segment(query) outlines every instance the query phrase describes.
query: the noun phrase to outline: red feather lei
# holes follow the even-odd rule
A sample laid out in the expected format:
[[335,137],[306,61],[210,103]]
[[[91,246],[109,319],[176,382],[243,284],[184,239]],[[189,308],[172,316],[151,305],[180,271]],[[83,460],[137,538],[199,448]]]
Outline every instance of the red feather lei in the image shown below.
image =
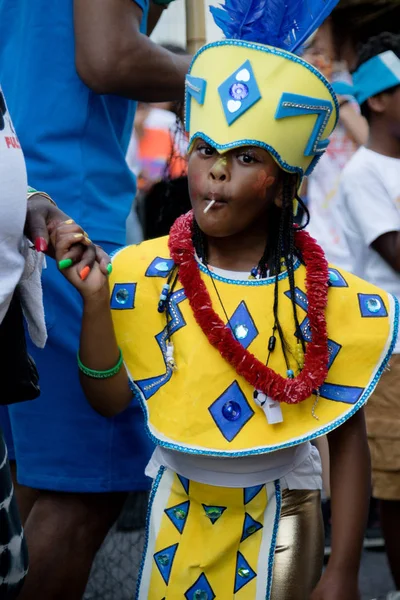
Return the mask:
[[212,308],[211,299],[205,284],[200,275],[200,270],[195,257],[195,252],[192,240],[193,216],[191,212],[177,219],[171,230],[169,240],[169,247],[172,259],[179,268],[179,278],[188,299],[196,320],[212,346],[216,348],[224,359],[250,384],[274,400],[291,404],[297,404],[310,397],[325,381],[328,371],[327,365],[329,358],[327,329],[325,315],[328,290],[328,264],[322,249],[312,237],[304,231],[296,231],[296,246],[301,251],[306,267],[306,288],[308,299],[308,317],[313,340],[307,344],[304,367],[298,376],[292,379],[284,378],[260,361],[237,341],[230,330]]

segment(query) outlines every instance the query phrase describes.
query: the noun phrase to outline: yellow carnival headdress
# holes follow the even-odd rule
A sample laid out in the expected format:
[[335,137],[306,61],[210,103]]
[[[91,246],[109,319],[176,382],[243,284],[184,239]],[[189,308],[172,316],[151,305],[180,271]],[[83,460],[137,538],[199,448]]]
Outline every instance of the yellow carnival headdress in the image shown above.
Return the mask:
[[255,145],[266,148],[285,171],[297,173],[301,176],[309,174],[325,151],[338,117],[338,103],[331,85],[319,71],[294,53],[330,13],[338,0],[257,0],[227,0],[222,8],[211,7],[215,20],[229,39],[204,46],[194,57],[186,82],[186,127],[192,143],[195,138],[201,137],[222,153],[239,146]]

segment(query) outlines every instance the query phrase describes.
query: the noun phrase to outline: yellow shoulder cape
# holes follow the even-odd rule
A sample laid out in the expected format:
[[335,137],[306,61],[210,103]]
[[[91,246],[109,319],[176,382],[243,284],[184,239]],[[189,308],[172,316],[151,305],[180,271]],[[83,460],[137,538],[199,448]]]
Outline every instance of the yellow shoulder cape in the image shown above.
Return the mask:
[[[389,359],[397,337],[399,308],[397,301],[390,295],[370,284],[334,267],[330,267],[330,287],[328,295],[327,321],[330,353],[329,372],[326,382],[320,389],[320,399],[313,396],[298,405],[282,404],[283,423],[269,425],[264,413],[253,401],[254,389],[230,366],[210,344],[195,320],[184,292],[179,282],[172,296],[170,310],[170,328],[175,349],[176,371],[172,371],[166,360],[166,317],[157,310],[160,294],[173,264],[168,251],[167,238],[160,239],[122,249],[114,258],[111,279],[111,308],[117,339],[122,351],[134,393],[139,398],[147,419],[147,426],[152,439],[160,445],[185,452],[218,456],[241,456],[275,451],[326,434],[352,416],[367,400],[373,391]],[[274,279],[239,281],[227,279],[214,274],[214,279],[237,339],[260,360],[266,362],[268,342],[273,326],[273,305]],[[280,304],[280,320],[288,343],[296,344],[289,284],[286,273],[282,273],[279,282]],[[302,330],[306,341],[309,337],[305,288],[305,268],[298,263],[295,270],[296,302]],[[283,376],[287,373],[281,349],[278,343],[268,365]],[[209,275],[200,265],[215,311],[226,321]],[[241,416],[234,421],[225,419],[223,407],[229,402],[235,402]]]

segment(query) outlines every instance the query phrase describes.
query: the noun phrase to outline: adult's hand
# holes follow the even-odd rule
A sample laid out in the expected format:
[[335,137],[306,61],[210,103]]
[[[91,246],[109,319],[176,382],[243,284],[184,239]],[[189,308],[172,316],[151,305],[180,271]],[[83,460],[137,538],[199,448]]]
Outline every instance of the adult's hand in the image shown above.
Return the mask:
[[[62,223],[69,222],[73,222],[68,215],[49,201],[47,197],[38,193],[31,197],[28,201],[27,215],[25,227],[25,233],[35,246],[37,251],[46,253],[50,257],[55,258],[55,248],[52,242],[52,232]],[[109,262],[107,254],[100,248],[93,244],[84,232],[77,240],[76,244],[71,248],[69,257],[74,264],[82,263],[82,265],[92,267],[95,262],[106,267]]]

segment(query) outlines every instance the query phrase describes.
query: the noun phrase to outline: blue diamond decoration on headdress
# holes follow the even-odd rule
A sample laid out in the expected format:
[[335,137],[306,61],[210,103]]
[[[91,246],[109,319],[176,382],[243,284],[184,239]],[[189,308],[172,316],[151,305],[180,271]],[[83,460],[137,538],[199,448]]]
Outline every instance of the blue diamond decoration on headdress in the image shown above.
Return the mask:
[[167,509],[164,511],[167,515],[178,531],[182,534],[187,520],[189,509],[190,503],[191,502],[187,501]]
[[363,294],[359,293],[358,296],[360,310],[362,317],[387,317],[388,315],[383,299],[379,295],[375,294]]
[[258,335],[258,331],[247,307],[245,302],[242,301],[232,316],[229,321],[232,331],[235,337],[242,345],[246,350]]
[[209,519],[213,525],[217,522],[222,515],[226,509],[228,507],[216,506],[211,506],[203,504],[202,505],[204,509],[205,513],[205,514]]
[[333,268],[329,268],[329,283],[330,287],[348,287],[348,284],[342,275],[338,270]]
[[263,525],[257,521],[252,518],[248,513],[245,513],[245,517],[242,536],[241,541],[242,542],[252,535],[258,531],[263,528]]
[[126,310],[133,309],[135,301],[137,283],[119,283],[114,285],[113,291],[111,297],[110,305],[111,309],[116,310]]
[[235,71],[225,82],[220,85],[218,89],[226,119],[229,126],[233,123],[242,115],[246,112],[257,102],[262,98],[251,64],[248,59],[244,64]]
[[188,600],[212,600],[216,597],[206,577],[203,572],[193,585],[189,588],[185,594],[185,598]]
[[257,576],[253,569],[249,565],[248,563],[239,551],[237,554],[237,559],[235,575],[235,585],[234,592],[235,594],[247,584]]
[[161,277],[166,278],[170,273],[174,265],[174,261],[169,258],[156,257],[151,263],[147,269],[145,275],[147,277]]
[[183,487],[187,495],[188,493],[189,495],[189,486],[190,482],[189,479],[186,478],[180,475],[177,475],[177,476]]
[[246,398],[236,380],[226,390],[209,408],[210,413],[223,436],[230,442],[234,439],[249,420],[253,417],[254,413]]
[[173,563],[178,546],[178,543],[175,544],[164,549],[154,554],[154,559],[162,577],[165,583],[168,585]]
[[244,504],[247,504],[256,497],[259,493],[265,486],[263,485],[259,485],[250,487],[244,489]]

